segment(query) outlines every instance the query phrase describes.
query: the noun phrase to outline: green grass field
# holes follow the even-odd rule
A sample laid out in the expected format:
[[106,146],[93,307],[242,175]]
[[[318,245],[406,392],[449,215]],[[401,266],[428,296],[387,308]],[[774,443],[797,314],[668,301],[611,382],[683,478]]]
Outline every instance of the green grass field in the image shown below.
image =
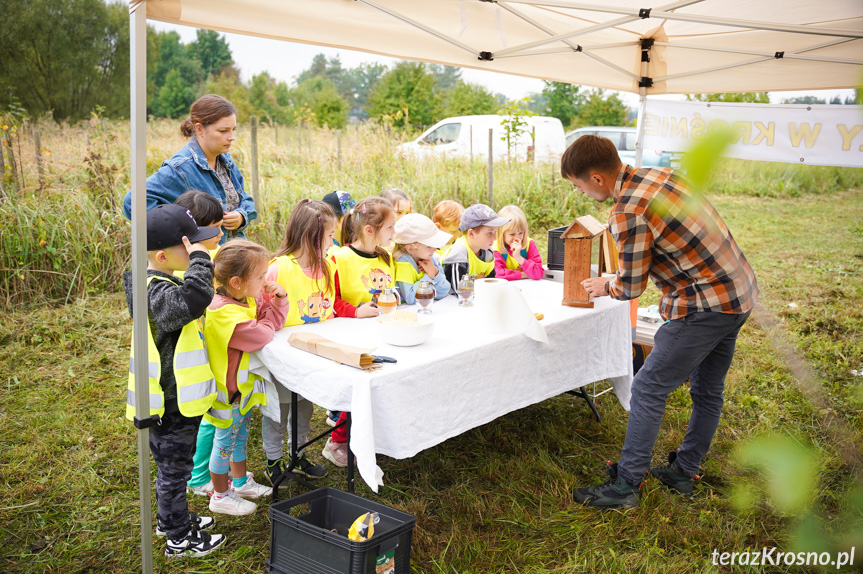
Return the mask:
[[[815,568],[719,568],[710,564],[712,551],[825,549],[834,552],[856,546],[858,565],[863,559],[863,490],[859,460],[863,421],[863,377],[851,373],[863,371],[863,196],[859,170],[820,170],[727,161],[710,197],[756,270],[764,307],[743,329],[728,380],[725,411],[713,447],[703,465],[704,478],[691,501],[678,498],[649,480],[639,508],[624,512],[601,512],[573,505],[569,490],[602,479],[605,460],[617,458],[626,431],[626,414],[612,395],[597,400],[604,421],[597,425],[583,401],[565,395],[525,408],[402,461],[379,456],[387,484],[377,497],[360,481],[357,492],[417,516],[411,556],[413,573],[719,572],[821,571]],[[128,262],[128,224],[106,209],[123,194],[86,186],[89,175],[69,169],[51,191],[20,194],[1,205],[0,366],[0,572],[127,572],[139,569],[140,555],[136,444],[132,426],[122,417],[131,323],[115,278]],[[404,163],[383,152],[350,159],[346,152],[340,174],[320,156],[301,166],[299,154],[266,154],[261,174],[267,190],[256,239],[275,249],[281,234],[277,224],[304,190],[314,197],[340,187],[365,197],[381,187],[401,186],[414,196],[418,211],[451,194],[467,202],[485,197],[482,165]],[[500,168],[499,202],[521,202],[538,237],[586,211],[600,217],[609,209],[575,197],[548,169]],[[204,559],[165,563],[161,540],[153,547],[157,572],[264,572],[269,549],[270,522],[264,505],[250,518],[217,517],[219,531],[229,536],[226,548]],[[656,463],[680,442],[687,425],[690,400],[684,387],[671,395],[655,453]],[[257,413],[250,442],[250,469],[261,479],[264,465]],[[344,487],[344,472],[331,467],[324,484]],[[206,513],[205,498],[191,497],[191,510]],[[323,430],[324,412],[317,410],[312,424]],[[281,496],[302,492],[291,484]],[[653,288],[641,304],[656,300]],[[175,142],[160,143],[166,154]]]

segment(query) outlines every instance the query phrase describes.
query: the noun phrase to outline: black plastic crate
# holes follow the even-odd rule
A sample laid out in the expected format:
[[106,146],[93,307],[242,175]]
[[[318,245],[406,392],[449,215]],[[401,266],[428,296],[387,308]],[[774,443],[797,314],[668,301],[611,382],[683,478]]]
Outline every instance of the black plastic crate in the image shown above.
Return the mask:
[[565,258],[564,241],[561,237],[568,226],[548,229],[548,247],[547,268],[553,270],[564,270]]
[[[347,492],[328,487],[317,489],[271,505],[270,514],[272,523],[270,556],[267,563],[268,571],[280,574],[375,574],[377,558],[395,549],[395,574],[409,574],[412,533],[416,520],[414,516]],[[367,512],[378,512],[381,521],[374,525],[373,537],[363,542],[354,542],[347,538],[348,530],[355,520]],[[308,503],[308,512],[299,516],[290,516],[291,509]]]

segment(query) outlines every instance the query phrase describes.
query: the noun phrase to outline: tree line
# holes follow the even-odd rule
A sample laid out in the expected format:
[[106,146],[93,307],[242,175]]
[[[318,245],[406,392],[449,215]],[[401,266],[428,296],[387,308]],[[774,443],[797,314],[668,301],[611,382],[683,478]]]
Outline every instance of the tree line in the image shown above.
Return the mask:
[[[203,93],[220,93],[235,103],[242,117],[256,115],[265,123],[294,124],[300,122],[339,129],[349,121],[375,120],[396,126],[428,126],[448,116],[497,113],[504,109],[557,117],[569,129],[585,125],[634,125],[634,112],[626,107],[617,94],[598,89],[583,91],[580,86],[546,81],[542,90],[519,102],[508,102],[506,97],[461,79],[461,68],[401,60],[391,67],[369,62],[353,68],[344,68],[338,57],[328,58],[319,53],[293,83],[278,81],[265,71],[243,82],[225,37],[211,30],[198,30],[194,41],[183,43],[178,32],[147,29],[147,80],[148,114],[155,117],[184,118],[192,102]],[[74,122],[88,117],[95,110],[106,118],[127,118],[129,113],[129,43],[128,4],[122,1],[86,0],[4,0],[3,16],[0,20],[0,61],[4,62],[0,79],[0,109],[37,117],[49,114],[56,122]],[[766,93],[700,96],[727,101],[769,101]]]

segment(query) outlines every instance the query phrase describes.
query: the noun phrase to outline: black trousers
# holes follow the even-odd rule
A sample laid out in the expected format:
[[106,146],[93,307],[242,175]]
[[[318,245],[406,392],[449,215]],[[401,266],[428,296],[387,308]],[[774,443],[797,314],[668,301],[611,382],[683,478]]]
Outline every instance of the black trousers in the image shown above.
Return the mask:
[[150,449],[157,468],[156,493],[158,508],[157,519],[160,527],[171,540],[183,539],[189,531],[191,526],[186,489],[194,464],[193,459],[196,447],[197,433],[202,417],[189,418],[177,413],[166,413],[159,424],[150,428],[149,437]]

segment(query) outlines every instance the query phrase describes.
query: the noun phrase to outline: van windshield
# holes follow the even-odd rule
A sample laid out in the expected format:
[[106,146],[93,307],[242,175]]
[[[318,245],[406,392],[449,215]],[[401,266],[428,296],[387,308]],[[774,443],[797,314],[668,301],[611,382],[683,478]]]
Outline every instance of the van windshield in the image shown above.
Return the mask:
[[420,142],[429,145],[439,145],[451,143],[457,140],[460,132],[461,127],[461,123],[453,123],[443,125],[426,135]]

